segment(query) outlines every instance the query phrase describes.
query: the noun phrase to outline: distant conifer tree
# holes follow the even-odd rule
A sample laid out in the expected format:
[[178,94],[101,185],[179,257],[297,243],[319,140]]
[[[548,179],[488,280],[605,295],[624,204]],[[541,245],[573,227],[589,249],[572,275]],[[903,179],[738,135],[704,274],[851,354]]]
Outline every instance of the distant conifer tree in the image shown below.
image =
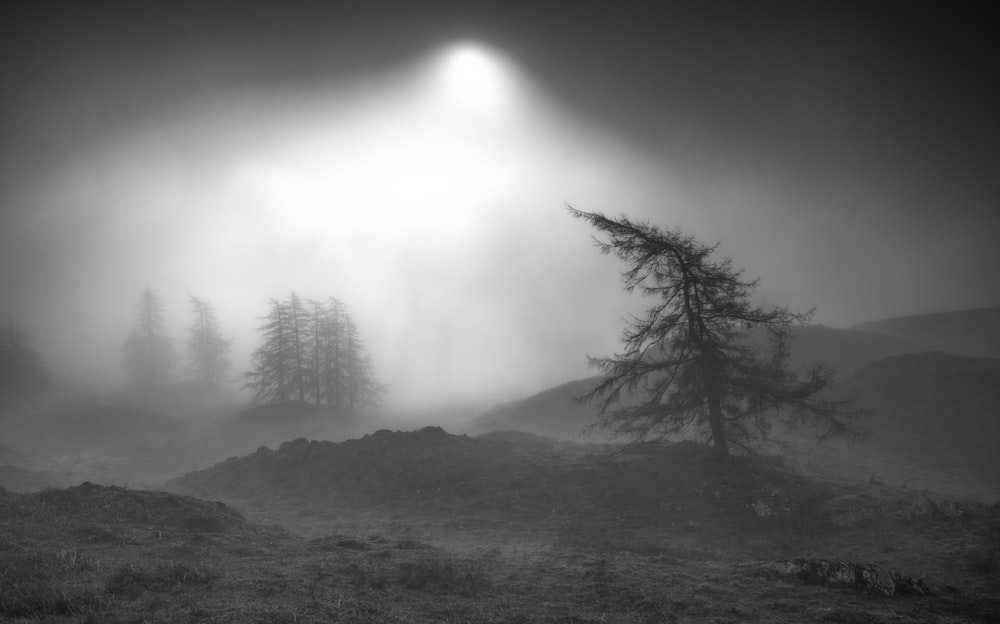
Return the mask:
[[193,320],[189,330],[189,337],[187,343],[189,358],[189,370],[195,380],[210,385],[217,385],[224,382],[230,365],[229,356],[232,341],[221,337],[214,307],[208,302],[192,296],[189,299],[191,305]]
[[302,402],[306,401],[306,390],[310,375],[309,370],[309,357],[308,357],[311,317],[302,300],[296,293],[291,292],[285,303],[289,328],[287,345],[290,350],[291,360],[291,377],[292,389],[296,396],[298,401]]
[[344,334],[342,359],[344,367],[344,377],[346,394],[345,401],[346,407],[351,410],[361,407],[379,404],[386,388],[375,378],[373,365],[358,331],[357,327],[349,313],[345,311],[343,315]]
[[126,339],[122,352],[122,361],[123,367],[139,387],[147,390],[170,379],[176,359],[176,354],[165,324],[163,306],[158,297],[147,287],[140,296],[135,308],[135,316],[136,326]]
[[51,379],[38,354],[30,345],[27,336],[10,318],[0,331],[0,407],[16,407],[35,397],[45,389]]
[[289,345],[291,340],[288,309],[285,303],[273,298],[269,300],[271,309],[268,315],[262,319],[266,322],[259,328],[265,341],[251,356],[252,370],[246,373],[244,387],[252,391],[256,402],[261,403],[285,403],[291,396],[291,362]]
[[285,301],[271,300],[271,311],[261,329],[265,343],[252,354],[252,370],[246,374],[244,387],[250,389],[258,403],[282,403],[293,400],[323,404],[339,409],[352,409],[377,403],[383,391],[382,386],[375,379],[371,362],[366,353],[355,324],[343,303],[331,297],[326,302],[304,301],[293,291]]

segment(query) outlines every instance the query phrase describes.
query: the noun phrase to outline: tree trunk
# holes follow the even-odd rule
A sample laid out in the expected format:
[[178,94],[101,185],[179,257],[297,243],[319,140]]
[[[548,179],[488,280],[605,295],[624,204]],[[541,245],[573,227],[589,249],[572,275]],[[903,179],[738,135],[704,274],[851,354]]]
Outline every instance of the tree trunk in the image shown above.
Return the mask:
[[724,458],[728,457],[728,443],[726,439],[724,423],[720,397],[716,389],[713,388],[708,390],[707,402],[709,411],[709,423],[712,436],[713,447],[716,454],[719,458]]

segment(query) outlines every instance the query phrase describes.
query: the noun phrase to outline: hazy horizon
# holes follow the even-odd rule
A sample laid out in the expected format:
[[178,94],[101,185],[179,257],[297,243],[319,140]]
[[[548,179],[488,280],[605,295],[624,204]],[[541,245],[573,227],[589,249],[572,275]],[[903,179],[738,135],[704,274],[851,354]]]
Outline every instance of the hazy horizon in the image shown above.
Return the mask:
[[[209,9],[109,7],[31,14],[5,42],[4,80],[14,94],[0,109],[4,132],[0,204],[0,312],[23,328],[56,376],[104,388],[121,382],[120,347],[133,324],[133,305],[147,286],[161,298],[178,348],[186,337],[191,294],[215,305],[223,335],[234,338],[232,374],[240,374],[260,340],[257,327],[271,297],[340,298],[354,315],[392,406],[506,400],[590,374],[585,357],[615,351],[622,318],[647,304],[620,291],[617,261],[597,253],[586,225],[568,217],[565,205],[679,227],[718,247],[760,282],[760,301],[816,312],[813,322],[839,328],[895,316],[1000,305],[996,208],[993,99],[978,83],[976,44],[928,50],[914,33],[881,31],[884,15],[856,24],[849,14],[788,8],[774,21],[755,14],[684,11],[660,34],[636,17],[583,13],[578,28],[545,29],[561,22],[554,13],[526,23],[504,10],[429,8],[419,17],[365,13],[352,22],[316,8],[242,12],[233,24]],[[944,21],[939,28],[959,34],[971,23]],[[914,13],[926,29],[932,16]]]

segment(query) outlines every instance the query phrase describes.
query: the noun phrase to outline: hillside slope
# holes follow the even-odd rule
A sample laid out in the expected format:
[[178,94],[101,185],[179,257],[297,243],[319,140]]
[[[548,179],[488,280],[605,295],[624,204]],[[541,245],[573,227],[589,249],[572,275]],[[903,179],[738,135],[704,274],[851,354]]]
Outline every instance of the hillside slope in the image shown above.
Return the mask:
[[189,423],[158,412],[117,406],[101,406],[45,411],[3,423],[2,432],[6,439],[14,441],[19,448],[69,451],[88,450],[106,450],[117,447],[129,447],[146,444],[151,441],[177,438],[186,434],[190,427]]
[[[840,395],[855,398],[870,414],[859,424],[871,432],[860,445],[841,441],[818,448],[809,430],[794,432],[787,440],[793,446],[778,451],[790,455],[802,468],[859,479],[874,478],[897,484],[995,500],[1000,498],[1000,400],[1000,360],[935,352],[905,353],[868,362],[838,385]],[[519,430],[571,441],[583,439],[581,431],[598,417],[595,405],[577,403],[574,397],[583,395],[597,383],[597,378],[588,378],[553,388],[523,400],[501,405],[479,415],[471,423],[471,431]],[[841,362],[855,362],[903,347],[906,342],[868,332],[811,328],[802,335],[808,353],[815,346],[840,345],[837,355]],[[600,440],[601,430],[589,434],[589,440]]]
[[831,367],[836,373],[838,379],[846,379],[853,375],[866,365],[881,359],[898,355],[935,350],[934,346],[918,339],[856,329],[843,329],[817,325],[793,328],[789,362],[793,369],[800,369],[821,362]]
[[[600,431],[583,434],[584,427],[596,421],[599,412],[595,405],[576,401],[576,397],[584,396],[597,385],[597,376],[566,383],[520,400],[498,405],[476,416],[470,423],[469,432],[476,433],[497,430],[520,430],[566,440],[607,440],[607,433]],[[871,362],[887,357],[930,350],[929,344],[915,340],[869,331],[830,328],[822,326],[794,327],[790,358],[792,368],[800,369],[818,362],[824,362],[835,370],[839,379],[846,379]]]
[[962,356],[941,352],[930,352],[905,355],[884,359],[869,365],[843,384],[842,391],[858,397],[873,414],[870,422],[879,445],[915,453],[936,451],[952,455],[995,455],[1000,446],[1000,360]]
[[978,309],[898,317],[860,324],[853,329],[885,334],[908,340],[922,341],[933,345],[934,349],[969,356],[1000,358],[1000,307]]
[[870,364],[842,384],[840,389],[845,395],[855,397],[870,414],[859,423],[870,430],[870,435],[860,444],[838,443],[817,448],[814,444],[797,444],[798,453],[817,466],[835,467],[839,472],[857,478],[873,477],[894,483],[992,499],[1000,498],[1000,378],[1000,360],[962,356],[941,352],[927,352],[886,358]]
[[560,385],[523,399],[498,405],[478,415],[470,422],[469,429],[472,434],[500,430],[522,431],[552,437],[558,439],[579,441],[584,440],[595,441],[606,440],[607,436],[599,431],[584,434],[584,428],[589,424],[595,422],[599,414],[598,408],[593,403],[582,403],[576,399],[589,393],[598,383],[598,377],[589,377]]

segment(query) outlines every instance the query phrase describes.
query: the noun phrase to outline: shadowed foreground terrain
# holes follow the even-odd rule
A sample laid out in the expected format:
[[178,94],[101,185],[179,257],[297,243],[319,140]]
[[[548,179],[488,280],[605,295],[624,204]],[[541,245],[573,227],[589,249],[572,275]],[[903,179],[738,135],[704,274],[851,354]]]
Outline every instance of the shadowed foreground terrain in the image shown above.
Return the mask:
[[429,427],[416,432],[380,432],[340,443],[295,440],[174,479],[160,492],[88,484],[33,493],[0,493],[0,620],[70,622],[184,621],[188,622],[928,622],[996,621],[1000,613],[1000,510],[990,506],[886,486],[834,484],[795,476],[770,459],[738,459],[721,467],[706,448],[696,444],[653,445],[618,453],[614,447],[574,445],[527,434],[495,433],[472,439]]

